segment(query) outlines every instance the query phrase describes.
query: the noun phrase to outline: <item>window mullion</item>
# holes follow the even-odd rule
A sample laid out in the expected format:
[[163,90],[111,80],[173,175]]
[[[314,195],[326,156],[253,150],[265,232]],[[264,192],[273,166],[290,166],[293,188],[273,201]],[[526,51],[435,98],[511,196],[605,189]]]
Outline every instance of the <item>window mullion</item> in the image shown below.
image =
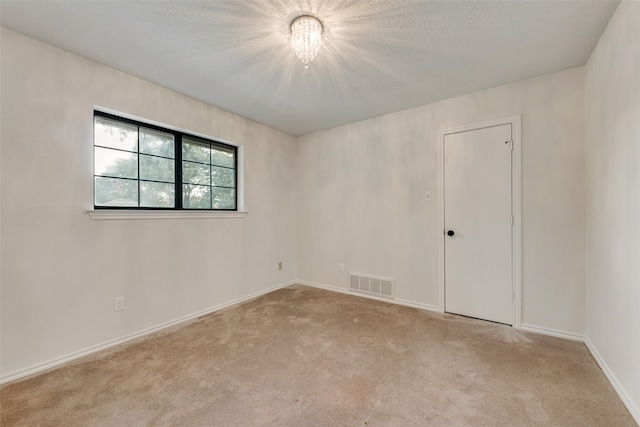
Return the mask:
[[212,155],[213,149],[211,143],[209,145],[209,204],[209,209],[213,208],[213,186],[212,167]]
[[137,179],[138,201],[138,208],[142,207],[141,206],[141,190],[140,169],[140,127],[138,124],[137,129]]
[[175,134],[175,150],[174,154],[175,160],[175,207],[182,210],[183,206],[182,187],[183,189],[182,180],[182,134]]
[[238,150],[236,149],[234,153],[234,205],[235,209],[238,209]]

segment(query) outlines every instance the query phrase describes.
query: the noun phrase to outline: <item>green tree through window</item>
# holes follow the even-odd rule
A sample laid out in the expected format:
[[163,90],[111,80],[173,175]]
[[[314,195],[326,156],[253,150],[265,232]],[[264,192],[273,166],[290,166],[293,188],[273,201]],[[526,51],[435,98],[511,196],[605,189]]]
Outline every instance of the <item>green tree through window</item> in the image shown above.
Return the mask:
[[95,197],[94,204],[96,208],[134,208],[236,210],[237,200],[236,176],[237,166],[237,147],[117,117],[96,111],[94,121],[94,173]]

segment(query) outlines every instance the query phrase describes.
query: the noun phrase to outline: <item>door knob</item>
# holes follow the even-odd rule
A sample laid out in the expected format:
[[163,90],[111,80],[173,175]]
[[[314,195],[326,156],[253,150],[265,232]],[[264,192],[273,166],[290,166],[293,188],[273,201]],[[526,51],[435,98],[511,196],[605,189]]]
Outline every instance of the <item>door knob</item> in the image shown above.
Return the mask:
[[447,233],[448,236],[452,236],[456,233],[452,230],[448,230]]

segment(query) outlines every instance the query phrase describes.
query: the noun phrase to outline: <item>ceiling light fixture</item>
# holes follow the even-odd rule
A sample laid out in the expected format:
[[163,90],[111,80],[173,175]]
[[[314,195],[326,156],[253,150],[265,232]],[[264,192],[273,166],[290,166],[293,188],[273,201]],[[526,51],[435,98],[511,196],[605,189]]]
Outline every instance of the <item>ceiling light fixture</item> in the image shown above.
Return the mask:
[[322,38],[323,26],[320,20],[310,15],[302,15],[293,20],[290,27],[292,35],[292,45],[296,54],[303,64],[305,68],[309,68],[309,64],[316,56],[322,43]]

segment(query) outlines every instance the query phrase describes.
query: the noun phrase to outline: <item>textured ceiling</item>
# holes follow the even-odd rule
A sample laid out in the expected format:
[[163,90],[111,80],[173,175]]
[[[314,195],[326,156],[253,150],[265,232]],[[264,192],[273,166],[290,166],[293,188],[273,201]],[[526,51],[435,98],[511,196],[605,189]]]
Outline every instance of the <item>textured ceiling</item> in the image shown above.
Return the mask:
[[[301,135],[555,71],[584,65],[617,6],[618,1],[430,1],[408,0],[371,1],[351,0],[85,1],[4,1],[0,1],[0,21],[3,26],[74,53],[127,72],[163,86],[294,135]],[[322,19],[325,29],[322,49],[306,72],[291,49],[289,24],[299,14],[312,14]]]

